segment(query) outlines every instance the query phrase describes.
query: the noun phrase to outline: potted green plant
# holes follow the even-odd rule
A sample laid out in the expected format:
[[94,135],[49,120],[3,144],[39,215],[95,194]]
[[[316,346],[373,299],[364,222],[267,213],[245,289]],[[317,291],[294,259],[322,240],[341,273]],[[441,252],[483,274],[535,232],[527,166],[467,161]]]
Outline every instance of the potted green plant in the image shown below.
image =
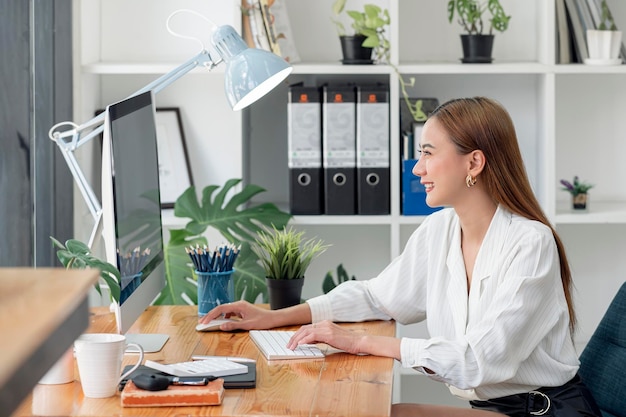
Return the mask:
[[[338,34],[340,38],[343,56],[342,64],[372,64],[375,60],[381,62],[385,62],[389,60],[389,41],[386,37],[385,28],[389,25],[390,19],[388,9],[383,9],[374,4],[364,4],[363,11],[351,10],[345,10],[346,0],[335,0],[332,6],[334,18],[332,19],[336,26]],[[352,35],[348,35],[344,24],[339,18],[344,11],[351,19]],[[372,52],[375,56],[372,60]]]
[[[455,18],[466,33],[461,35],[463,51],[462,63],[491,63],[494,37],[493,30],[503,32],[507,30],[511,16],[507,16],[498,0],[487,0],[486,4],[477,0],[449,0],[447,7],[448,9],[448,19],[451,24]],[[488,33],[483,33],[486,29],[484,20],[488,21]],[[490,18],[484,15],[488,10]]]
[[[190,187],[181,194],[175,202],[174,216],[189,219],[184,228],[168,230],[170,237],[164,248],[166,286],[154,301],[154,305],[183,305],[197,302],[197,286],[193,281],[193,269],[185,249],[193,245],[205,246],[209,241],[204,234],[208,228],[214,229],[228,242],[242,246],[235,266],[237,271],[233,274],[235,298],[254,302],[258,300],[267,302],[268,295],[267,286],[263,277],[263,269],[258,263],[258,259],[250,247],[260,230],[271,225],[285,226],[292,216],[270,203],[254,204],[249,200],[266,190],[259,186],[250,183],[237,192],[236,187],[241,183],[241,179],[229,179],[223,186],[209,185],[203,189],[199,200],[194,186]],[[63,265],[68,268],[100,267],[102,277],[111,290],[111,298],[117,302],[121,296],[121,275],[116,267],[95,257],[86,244],[74,239],[68,240],[65,245],[51,237],[54,244],[58,249],[57,256]],[[100,286],[96,284],[96,290],[101,293]]]
[[279,309],[300,303],[301,293],[306,271],[313,259],[323,253],[329,247],[322,240],[313,238],[309,239],[304,239],[304,231],[297,231],[292,227],[286,227],[279,229],[273,226],[271,230],[259,232],[252,249],[258,256],[264,269],[268,288],[270,305],[271,309]]
[[[405,102],[414,122],[424,122],[427,116],[422,107],[422,100],[410,100],[407,88],[415,86],[415,78],[411,77],[407,80],[401,75],[397,67],[390,62],[390,42],[387,38],[385,30],[390,23],[389,11],[372,4],[364,4],[364,11],[349,10],[345,13],[353,20],[351,25],[354,30],[355,36],[347,36],[345,26],[338,18],[344,11],[347,0],[336,0],[333,4],[332,10],[335,17],[332,21],[336,24],[341,43],[344,56],[342,62],[346,64],[355,63],[374,63],[371,57],[373,52],[377,62],[391,66],[398,76],[401,91]],[[365,52],[357,52],[362,58],[354,59],[352,53],[353,49],[365,49]]]
[[564,179],[561,179],[560,182],[563,187],[562,190],[570,193],[572,197],[572,208],[575,210],[587,210],[587,196],[588,190],[594,186],[592,184],[583,182],[580,181],[578,176],[574,176],[572,183]]
[[[69,239],[63,244],[55,238],[51,237],[50,238],[57,249],[57,256],[60,262],[68,269],[75,268],[75,269],[96,268],[100,270],[100,276],[109,288],[110,296],[113,301],[119,302],[121,292],[120,285],[121,279],[119,270],[111,264],[101,260],[94,256],[86,244],[76,239]],[[96,283],[94,288],[101,294],[100,284]]]
[[190,187],[181,194],[175,202],[174,215],[188,221],[183,229],[169,229],[170,238],[164,248],[165,262],[166,287],[155,301],[156,305],[172,305],[196,303],[197,297],[197,287],[194,283],[193,272],[185,247],[198,245],[202,247],[209,244],[206,234],[207,228],[217,232],[227,241],[241,247],[233,275],[235,299],[244,299],[253,303],[258,300],[267,303],[268,295],[263,269],[259,264],[257,256],[250,248],[259,232],[272,225],[283,228],[292,217],[289,213],[279,210],[274,204],[268,203],[255,204],[251,199],[266,190],[256,184],[248,184],[237,191],[242,179],[229,179],[221,187],[217,185],[208,185],[203,189],[199,198],[194,186]]
[[619,56],[620,49],[622,42],[622,32],[617,29],[611,12],[605,0],[600,1],[599,19],[600,19],[596,29],[586,29],[586,35],[589,57],[584,63],[594,65],[617,65],[623,63]]

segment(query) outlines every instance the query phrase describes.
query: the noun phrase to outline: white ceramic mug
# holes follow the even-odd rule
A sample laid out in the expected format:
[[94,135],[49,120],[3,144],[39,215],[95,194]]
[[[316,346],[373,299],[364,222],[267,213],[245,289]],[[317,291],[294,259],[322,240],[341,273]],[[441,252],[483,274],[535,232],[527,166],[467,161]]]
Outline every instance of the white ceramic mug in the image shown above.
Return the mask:
[[[144,357],[144,351],[140,345],[133,343],[127,343],[125,336],[117,334],[95,333],[91,334],[87,333],[80,336],[74,343],[75,352],[82,389],[85,396],[91,398],[103,398],[113,396],[121,379],[126,377],[140,366]],[[120,376],[123,355],[128,346],[135,346],[139,353],[139,358],[136,364],[127,372]]]

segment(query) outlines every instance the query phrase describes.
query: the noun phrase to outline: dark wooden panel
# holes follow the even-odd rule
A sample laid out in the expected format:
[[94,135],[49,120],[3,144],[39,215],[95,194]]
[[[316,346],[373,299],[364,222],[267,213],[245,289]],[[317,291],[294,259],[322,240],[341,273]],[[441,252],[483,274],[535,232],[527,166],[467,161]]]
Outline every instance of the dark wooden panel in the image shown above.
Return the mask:
[[[73,114],[72,35],[72,0],[57,1],[55,3],[55,21],[54,30],[55,34],[54,75],[54,123],[65,120],[73,120]],[[55,214],[52,220],[55,228],[53,236],[64,241],[74,236],[73,223],[73,179],[62,155],[57,148],[53,152],[54,164]],[[52,126],[46,126],[44,130],[47,138],[47,130]],[[48,235],[43,237],[49,246]],[[47,262],[43,265],[51,265],[55,264]],[[53,261],[56,262],[56,254]]]
[[34,59],[33,64],[34,86],[34,148],[33,157],[35,161],[32,171],[33,175],[35,224],[34,231],[34,265],[39,266],[51,266],[56,264],[56,256],[50,240],[51,235],[63,241],[72,237],[72,178],[62,156],[54,143],[48,138],[48,132],[51,126],[58,122],[72,119],[71,105],[72,83],[71,28],[71,0],[35,0],[33,4],[33,15]]
[[0,81],[2,85],[0,120],[0,266],[26,266],[31,264],[33,258],[32,231],[31,157],[30,102],[31,85],[29,73],[30,65],[29,1],[1,1],[0,6],[0,56],[4,57],[0,62]]
[[49,238],[50,234],[65,239],[72,236],[72,181],[68,170],[54,143],[48,139],[48,129],[59,120],[72,120],[71,34],[71,0],[0,1],[0,56],[6,57],[0,61],[0,83],[2,91],[0,95],[0,237],[0,266],[41,266],[58,265]]

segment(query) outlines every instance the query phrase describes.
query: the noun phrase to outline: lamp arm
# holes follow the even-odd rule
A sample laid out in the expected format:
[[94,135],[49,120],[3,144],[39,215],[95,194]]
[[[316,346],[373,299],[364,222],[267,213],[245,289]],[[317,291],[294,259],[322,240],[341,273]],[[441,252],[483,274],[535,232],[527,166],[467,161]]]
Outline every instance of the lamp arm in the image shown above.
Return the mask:
[[210,72],[215,66],[220,64],[223,60],[214,61],[207,50],[202,50],[200,53],[171,71],[155,80],[141,89],[132,94],[130,97],[152,90],[156,94],[198,66],[206,66]]
[[[104,114],[100,114],[87,122],[78,126],[71,122],[64,122],[54,125],[49,132],[49,137],[61,147],[68,147],[73,151],[103,132]],[[222,62],[222,60],[215,62],[211,57],[208,51],[202,50],[199,54],[127,97],[128,98],[152,90],[156,94],[198,66],[202,65],[208,67],[209,71]],[[55,131],[60,127],[65,125],[70,125],[75,128],[61,132]],[[81,138],[81,132],[88,129],[94,129],[87,135]],[[64,140],[71,136],[71,141]]]
[[[82,195],[95,222],[89,241],[89,247],[92,247],[102,216],[102,206],[80,167],[74,154],[75,150],[103,132],[104,126],[105,114],[101,113],[82,125],[77,125],[71,122],[64,122],[54,125],[49,132],[49,136],[58,146]],[[223,60],[213,61],[208,51],[202,50],[199,54],[129,96],[130,97],[152,90],[156,94],[195,68],[200,65],[208,67],[209,72]],[[57,131],[60,127],[71,126],[72,128],[61,132]],[[83,136],[84,131],[90,132]]]

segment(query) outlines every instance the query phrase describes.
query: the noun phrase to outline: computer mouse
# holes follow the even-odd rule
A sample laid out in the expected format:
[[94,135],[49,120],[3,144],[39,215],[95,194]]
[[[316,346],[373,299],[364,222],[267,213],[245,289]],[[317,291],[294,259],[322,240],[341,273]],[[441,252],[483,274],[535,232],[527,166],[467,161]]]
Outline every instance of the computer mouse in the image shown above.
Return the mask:
[[220,319],[215,319],[207,323],[201,323],[196,326],[196,331],[200,331],[204,332],[211,331],[219,331],[220,329],[220,325],[224,323],[235,321],[237,321],[233,319],[224,318]]
[[166,390],[169,386],[171,382],[167,376],[164,376],[153,374],[142,373],[132,378],[133,383],[139,388],[144,390],[155,391]]

